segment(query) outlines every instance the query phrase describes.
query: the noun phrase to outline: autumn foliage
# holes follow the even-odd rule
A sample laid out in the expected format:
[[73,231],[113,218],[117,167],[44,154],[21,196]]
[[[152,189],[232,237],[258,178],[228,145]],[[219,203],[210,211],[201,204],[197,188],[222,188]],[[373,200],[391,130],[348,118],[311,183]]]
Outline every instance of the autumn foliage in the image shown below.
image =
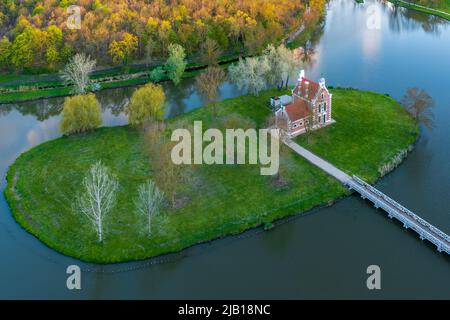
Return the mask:
[[[7,0],[0,2],[0,54],[1,70],[55,70],[65,64],[71,56],[80,51],[96,59],[99,65],[118,65],[134,62],[148,62],[157,63],[167,58],[169,43],[178,44],[185,48],[188,57],[200,57],[200,49],[207,40],[213,40],[217,46],[215,50],[223,53],[254,52],[263,48],[269,43],[276,43],[288,32],[298,27],[306,10],[306,1],[278,0],[210,0],[206,1],[190,0],[76,0],[17,1]],[[68,30],[66,23],[70,14],[66,9],[71,5],[81,6],[81,30]],[[310,5],[323,6],[324,0],[310,1]]]

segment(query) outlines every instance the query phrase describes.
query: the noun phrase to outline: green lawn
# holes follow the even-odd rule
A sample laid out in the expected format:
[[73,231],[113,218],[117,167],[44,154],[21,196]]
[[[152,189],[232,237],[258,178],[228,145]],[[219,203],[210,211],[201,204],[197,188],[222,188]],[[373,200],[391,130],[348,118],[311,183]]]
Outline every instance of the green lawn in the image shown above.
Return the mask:
[[[335,124],[315,132],[307,143],[305,136],[300,136],[296,138],[300,144],[326,159],[339,168],[350,174],[356,174],[371,182],[375,182],[379,175],[378,169],[381,164],[389,162],[393,157],[415,141],[418,134],[418,128],[414,126],[413,121],[404,109],[400,108],[395,100],[385,95],[351,89],[336,89],[331,91],[333,95],[332,110],[332,117],[336,120]],[[363,106],[371,106],[369,108]]]
[[[438,16],[447,20],[450,20],[450,0],[442,0],[434,4],[429,4],[425,1],[419,1],[411,0],[413,1],[393,0],[388,0],[397,5],[410,9]],[[433,11],[433,9],[444,12],[444,13]],[[423,7],[416,6],[416,4],[421,6]]]
[[[64,254],[88,261],[106,263],[142,259],[166,253],[179,251],[194,244],[233,234],[291,215],[305,211],[319,205],[327,204],[349,193],[338,182],[290,151],[284,152],[281,160],[286,171],[285,176],[289,184],[283,188],[274,187],[270,177],[259,175],[259,166],[241,165],[217,165],[192,167],[192,177],[183,189],[183,196],[187,201],[185,206],[178,210],[166,209],[166,221],[158,224],[158,229],[150,239],[142,231],[142,222],[135,212],[133,202],[139,184],[151,177],[150,161],[143,150],[143,141],[140,133],[132,128],[126,127],[103,128],[87,135],[60,138],[40,145],[21,155],[8,171],[8,186],[5,193],[15,218],[22,226],[49,246]],[[334,91],[334,116],[338,122],[319,135],[331,142],[319,143],[317,134],[313,137],[314,141],[309,147],[343,168],[371,178],[375,168],[416,139],[417,131],[413,123],[392,99],[372,93],[338,89]],[[120,184],[118,203],[107,219],[106,234],[103,244],[97,243],[95,233],[85,219],[73,210],[72,203],[87,170],[96,160],[102,160],[118,177]],[[270,112],[266,107],[269,97],[280,92],[274,90],[263,92],[259,97],[247,96],[222,101],[218,109],[219,116],[231,113],[239,113],[253,119],[258,126],[262,126]],[[208,108],[202,108],[171,121],[182,121],[204,120],[204,128],[212,120]],[[380,111],[386,111],[385,115],[379,116]]]

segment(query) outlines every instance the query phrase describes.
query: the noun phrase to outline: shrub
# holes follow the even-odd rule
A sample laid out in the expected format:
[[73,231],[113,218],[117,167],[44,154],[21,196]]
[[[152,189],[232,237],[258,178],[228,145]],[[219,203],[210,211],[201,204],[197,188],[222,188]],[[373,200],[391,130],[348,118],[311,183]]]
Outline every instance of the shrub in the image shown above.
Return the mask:
[[134,126],[142,126],[147,122],[163,120],[165,112],[164,105],[165,107],[165,95],[162,86],[150,83],[135,91],[132,96],[129,104],[127,110],[130,124]]
[[159,82],[163,80],[166,76],[165,71],[163,67],[157,67],[151,71],[149,76],[151,81],[155,82]]
[[60,129],[63,134],[72,134],[84,132],[94,129],[100,126],[102,122],[100,105],[94,94],[90,94],[73,96],[65,98],[62,114],[62,120],[60,125]]

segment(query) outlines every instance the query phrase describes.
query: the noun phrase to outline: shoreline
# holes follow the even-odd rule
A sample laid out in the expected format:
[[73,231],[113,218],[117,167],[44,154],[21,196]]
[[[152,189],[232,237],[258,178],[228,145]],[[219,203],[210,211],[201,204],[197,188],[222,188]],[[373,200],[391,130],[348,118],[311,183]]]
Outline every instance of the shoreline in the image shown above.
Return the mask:
[[[306,204],[306,209],[302,211],[294,208],[298,206],[298,202],[306,200],[301,198],[293,202],[290,202],[278,207],[270,209],[274,213],[272,218],[266,211],[264,216],[268,218],[258,218],[262,213],[250,214],[249,217],[254,217],[257,224],[240,219],[236,220],[243,227],[229,228],[223,233],[209,239],[197,241],[183,247],[183,242],[190,243],[189,239],[181,241],[181,242],[165,252],[142,258],[133,258],[131,254],[129,258],[118,261],[105,261],[93,260],[81,257],[86,254],[74,255],[71,254],[71,249],[63,246],[52,246],[53,241],[41,236],[42,232],[33,227],[33,223],[27,215],[22,213],[21,206],[25,205],[21,201],[21,195],[16,194],[16,190],[15,186],[19,175],[17,161],[23,154],[8,167],[6,179],[7,184],[4,190],[4,194],[13,217],[17,224],[44,244],[49,248],[66,256],[71,257],[86,263],[91,263],[97,265],[118,265],[124,263],[129,263],[147,261],[153,261],[156,259],[163,259],[167,256],[178,255],[184,255],[187,249],[210,243],[225,238],[242,236],[248,232],[256,232],[269,231],[274,227],[298,217],[302,217],[312,211],[321,209],[333,205],[342,199],[344,199],[351,195],[345,188],[341,191],[336,191],[336,195],[331,196],[327,201],[314,204],[314,200],[311,204],[312,206],[308,208],[309,204]],[[394,170],[405,161],[411,151],[410,150],[398,165],[394,167],[383,176],[380,176],[375,183]],[[420,135],[416,134],[414,143],[403,147],[407,150],[419,140]],[[25,154],[42,145],[42,144],[24,152]],[[57,138],[43,143],[45,144],[62,138]],[[290,212],[289,207],[295,210]],[[392,159],[396,158],[395,154]],[[276,212],[280,212],[277,216]]]
[[450,21],[450,13],[432,8],[413,3],[408,2],[401,0],[386,0],[389,2],[397,6],[398,6],[409,9],[428,14],[436,16],[448,21]]

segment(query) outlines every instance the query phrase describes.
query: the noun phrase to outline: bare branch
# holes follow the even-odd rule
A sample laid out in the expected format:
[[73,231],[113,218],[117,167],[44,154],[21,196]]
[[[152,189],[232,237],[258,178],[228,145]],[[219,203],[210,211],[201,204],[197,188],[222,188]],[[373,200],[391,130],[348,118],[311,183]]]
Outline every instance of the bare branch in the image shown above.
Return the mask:
[[90,82],[89,76],[94,70],[96,65],[96,61],[90,59],[90,57],[83,54],[77,54],[72,57],[70,61],[60,73],[62,79],[74,85],[74,89],[75,93],[85,93]]
[[109,173],[109,169],[99,161],[91,167],[89,173],[83,180],[83,186],[84,192],[77,197],[76,202],[76,208],[88,218],[96,230],[99,242],[103,242],[103,230],[104,218],[111,210],[115,203],[116,196],[116,192],[118,188],[118,181]]

